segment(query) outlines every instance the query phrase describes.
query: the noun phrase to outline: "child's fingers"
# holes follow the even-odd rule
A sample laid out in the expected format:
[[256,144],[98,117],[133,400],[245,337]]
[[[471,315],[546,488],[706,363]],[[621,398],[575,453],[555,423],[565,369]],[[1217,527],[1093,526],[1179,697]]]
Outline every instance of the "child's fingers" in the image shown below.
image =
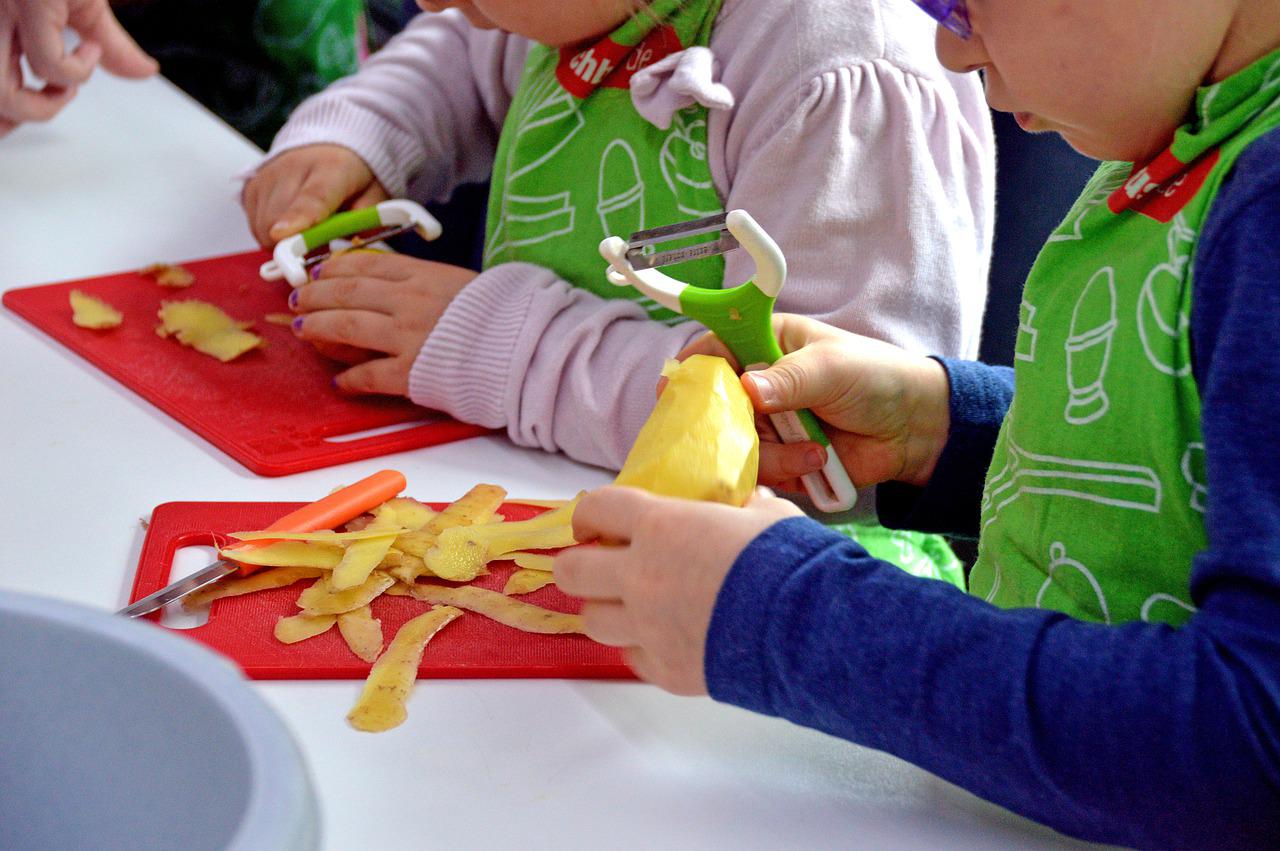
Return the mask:
[[284,210],[268,228],[269,237],[277,242],[310,227],[326,218],[340,207],[348,195],[350,187],[346,186],[326,169],[311,169],[303,180],[297,193]]
[[315,311],[295,317],[292,328],[297,336],[306,340],[343,344],[391,354],[397,354],[397,338],[395,321],[388,315],[372,311],[335,309]]
[[628,610],[623,604],[614,602],[602,602],[593,600],[584,604],[581,611],[583,626],[587,635],[598,643],[615,647],[630,647],[639,643],[636,631]]
[[585,495],[574,511],[573,519],[574,537],[581,542],[599,540],[606,543],[624,544],[629,542],[637,519],[641,512],[653,499],[643,491],[632,488],[606,486]]
[[343,252],[312,269],[313,278],[317,281],[335,278],[358,277],[388,281],[404,281],[423,270],[425,261],[398,253],[369,250]]
[[403,302],[395,282],[366,277],[325,277],[297,289],[291,293],[289,304],[294,310],[305,313],[327,310],[362,310],[394,315]]
[[689,343],[676,355],[676,359],[682,362],[695,354],[701,354],[721,357],[726,359],[735,371],[739,371],[741,367],[736,359],[720,339],[713,332],[707,332]]
[[405,396],[408,392],[408,377],[411,361],[400,357],[388,357],[369,360],[335,376],[334,386],[342,392],[361,394],[367,393]]
[[563,551],[557,555],[553,563],[553,572],[556,584],[563,592],[579,598],[600,601],[621,601],[621,586],[616,567],[621,555],[617,548],[591,547],[577,547]]
[[373,180],[371,184],[356,196],[349,205],[351,209],[360,209],[372,206],[389,199],[390,195],[378,180]]
[[771,443],[762,443],[760,448],[759,471],[759,480],[770,485],[785,482],[822,469],[826,459],[826,450],[817,443],[807,442],[793,444]]

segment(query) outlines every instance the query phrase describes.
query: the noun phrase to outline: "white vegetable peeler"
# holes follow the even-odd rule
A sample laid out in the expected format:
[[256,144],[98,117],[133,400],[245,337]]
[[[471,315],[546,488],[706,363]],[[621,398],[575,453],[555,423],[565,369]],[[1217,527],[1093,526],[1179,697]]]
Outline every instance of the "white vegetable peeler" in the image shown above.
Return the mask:
[[334,241],[369,232],[367,236],[359,238],[354,245],[365,245],[412,230],[428,241],[438,238],[442,232],[441,224],[419,204],[405,199],[394,199],[366,208],[339,213],[300,233],[280,241],[273,250],[273,259],[260,266],[260,276],[266,280],[286,279],[294,288],[307,283],[309,269],[333,256],[333,250],[312,253]]
[[[601,241],[600,252],[609,265],[608,280],[618,286],[633,286],[663,306],[694,319],[713,331],[748,371],[768,367],[783,356],[772,328],[773,305],[787,277],[785,259],[774,241],[745,210],[740,210],[634,233],[629,242],[615,236]],[[849,510],[856,500],[856,490],[815,415],[809,409],[769,415],[771,421],[786,444],[811,440],[827,448],[827,460],[822,470],[801,477],[812,503],[825,513]],[[742,245],[757,264],[755,278],[732,289],[711,289],[687,285],[657,270],[661,266],[724,253]],[[715,240],[655,252],[659,244],[715,233]]]

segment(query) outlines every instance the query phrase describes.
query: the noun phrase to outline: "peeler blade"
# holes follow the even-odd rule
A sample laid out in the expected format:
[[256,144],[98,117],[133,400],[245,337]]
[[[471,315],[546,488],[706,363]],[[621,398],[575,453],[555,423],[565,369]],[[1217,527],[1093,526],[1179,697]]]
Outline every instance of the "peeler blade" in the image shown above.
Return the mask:
[[[704,257],[722,254],[739,247],[739,241],[726,229],[726,212],[680,223],[634,232],[628,242],[627,258],[635,269],[649,269]],[[717,232],[718,238],[711,241],[660,251],[653,250],[658,244]]]

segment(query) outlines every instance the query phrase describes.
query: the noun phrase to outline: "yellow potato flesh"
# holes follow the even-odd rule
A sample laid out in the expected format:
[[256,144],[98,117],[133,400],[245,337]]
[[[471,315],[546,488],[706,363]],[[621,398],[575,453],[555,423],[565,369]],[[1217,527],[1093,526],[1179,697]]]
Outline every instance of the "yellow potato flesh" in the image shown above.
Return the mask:
[[553,574],[545,571],[530,569],[520,569],[513,572],[506,582],[502,593],[509,596],[530,593],[554,582]]
[[347,716],[347,720],[355,729],[367,732],[380,732],[399,726],[407,716],[405,703],[417,677],[417,671],[426,644],[442,628],[463,614],[458,608],[445,606],[436,608],[405,623],[396,634],[387,650],[374,665],[356,704]]
[[73,289],[69,294],[69,300],[73,313],[72,320],[75,325],[85,328],[99,330],[111,328],[119,326],[123,320],[123,315],[109,304],[102,300]]
[[309,616],[301,614],[281,618],[277,621],[274,631],[275,638],[283,643],[290,644],[305,640],[328,631],[337,620],[337,616],[331,615]]
[[[330,579],[330,584],[334,590],[342,590],[362,585],[387,554],[400,530],[397,526],[382,536],[352,542],[347,546],[341,561],[334,569]],[[375,521],[367,530],[374,530],[382,521]]]
[[488,562],[520,550],[557,548],[576,544],[572,534],[572,518],[580,496],[561,508],[546,512],[529,520],[449,529],[441,533],[435,546],[425,556],[426,566],[435,575],[451,581],[469,581],[478,576]]
[[381,621],[372,617],[371,607],[367,605],[358,609],[338,615],[337,622],[340,633],[348,646],[356,656],[369,663],[373,663],[382,651],[383,639]]
[[[278,540],[303,541],[321,543],[344,543],[382,537],[392,531],[384,527],[377,527],[372,524],[358,531],[337,532],[330,530],[322,530],[311,532],[297,532],[264,530],[260,531],[230,533],[230,537],[243,541],[256,540]],[[402,531],[397,527],[396,532]]]
[[315,578],[324,574],[323,570],[310,567],[283,567],[273,569],[263,570],[246,577],[242,576],[227,577],[187,595],[182,601],[184,609],[193,610],[209,605],[212,601],[226,597],[241,595],[274,588],[286,587],[304,579]]
[[529,570],[549,572],[553,571],[554,556],[545,554],[522,552],[513,552],[506,555],[519,567]]
[[[495,485],[481,484],[474,487],[461,498],[430,519],[422,529],[402,533],[392,545],[406,555],[422,558],[435,546],[438,536],[449,529],[488,522],[494,518],[494,513],[501,505],[506,493],[504,489]],[[411,582],[417,577],[431,572],[425,563],[418,565],[401,565],[396,575],[404,581]]]
[[501,593],[472,586],[453,587],[419,583],[411,587],[410,592],[412,596],[425,602],[453,606],[477,613],[510,627],[527,632],[546,634],[584,633],[580,616],[553,611],[510,598]]
[[214,305],[196,300],[163,302],[158,313],[161,323],[156,332],[163,337],[174,335],[179,342],[218,359],[223,362],[227,362],[262,344],[262,339],[244,329],[253,323],[239,323]]
[[696,354],[680,364],[663,369],[669,382],[633,445],[615,484],[641,488],[664,496],[744,505],[755,488],[758,470],[759,445],[752,406],[738,378],[723,358]]
[[299,596],[297,604],[306,615],[339,614],[357,609],[369,604],[395,582],[391,576],[381,571],[374,571],[362,585],[344,590],[333,590],[327,576],[323,576]]
[[257,547],[229,547],[220,550],[220,556],[245,564],[287,567],[309,567],[332,569],[341,562],[344,552],[342,547],[335,545],[297,541],[281,541]]
[[407,530],[417,530],[422,528],[438,514],[426,505],[414,499],[405,497],[396,497],[373,509],[372,513],[376,520],[386,520],[389,524],[400,526]]

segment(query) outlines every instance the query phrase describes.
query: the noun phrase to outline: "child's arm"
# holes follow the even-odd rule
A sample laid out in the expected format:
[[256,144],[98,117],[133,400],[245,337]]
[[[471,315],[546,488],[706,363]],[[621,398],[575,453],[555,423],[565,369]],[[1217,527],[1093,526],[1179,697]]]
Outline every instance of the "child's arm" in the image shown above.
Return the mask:
[[[816,316],[844,328],[903,345],[912,351],[958,356],[975,354],[985,286],[992,178],[989,120],[975,79],[950,78],[937,71],[927,27],[920,30],[919,67],[886,61],[880,48],[861,45],[861,25],[819,26],[828,43],[798,32],[832,3],[807,4],[754,3],[723,15],[711,40],[726,83],[740,100],[732,114],[712,109],[708,121],[708,161],[726,208],[744,207],[777,239],[788,259],[789,276],[780,309]],[[696,326],[661,327],[632,305],[603,302],[530,265],[508,264],[488,269],[459,294],[425,343],[409,380],[412,400],[466,420],[506,430],[516,443],[560,451],[595,464],[618,468],[653,402],[653,383],[663,358],[674,356],[699,330]],[[727,254],[725,284],[738,285],[753,274],[750,258],[740,251]],[[842,9],[841,22],[857,17]]]
[[[1084,623],[1050,611],[998,609],[940,582],[919,579],[869,557],[860,546],[810,521],[796,518],[771,525],[744,549],[703,507],[616,489],[590,495],[574,515],[584,537],[603,529],[614,546],[582,549],[557,559],[557,582],[590,598],[591,626],[612,643],[640,648],[647,676],[690,692],[704,686],[717,699],[778,716],[896,754],[995,802],[1079,837],[1146,847],[1273,847],[1280,834],[1280,472],[1274,446],[1280,411],[1280,351],[1271,342],[1280,321],[1280,244],[1273,238],[1280,219],[1280,131],[1241,158],[1236,168],[1255,180],[1220,192],[1198,248],[1193,318],[1196,375],[1205,405],[1203,424],[1209,481],[1206,520],[1210,547],[1196,557],[1190,586],[1197,612],[1180,628],[1138,622],[1115,626]],[[694,587],[699,576],[722,581],[712,611],[691,614],[652,588]],[[697,658],[645,639],[665,632],[685,635],[686,644],[706,649],[700,672]],[[641,587],[623,573],[633,550],[660,577]],[[1143,558],[1142,543],[1110,529],[1134,561]]]
[[[295,169],[276,176],[269,172],[284,154],[318,146],[339,146],[355,156],[369,173],[360,189],[374,177],[381,193],[403,197],[413,182],[415,193],[443,201],[457,184],[487,181],[498,132],[528,50],[528,41],[495,31],[473,29],[457,11],[415,16],[406,29],[366,62],[356,75],[342,79],[300,104],[275,139],[268,157],[248,185],[258,197],[245,200],[255,235],[265,241],[273,223],[288,220],[296,232],[330,213],[351,194],[340,184],[351,179],[340,168],[328,177],[321,173],[305,188]],[[284,201],[270,197],[274,194],[290,196]]]

